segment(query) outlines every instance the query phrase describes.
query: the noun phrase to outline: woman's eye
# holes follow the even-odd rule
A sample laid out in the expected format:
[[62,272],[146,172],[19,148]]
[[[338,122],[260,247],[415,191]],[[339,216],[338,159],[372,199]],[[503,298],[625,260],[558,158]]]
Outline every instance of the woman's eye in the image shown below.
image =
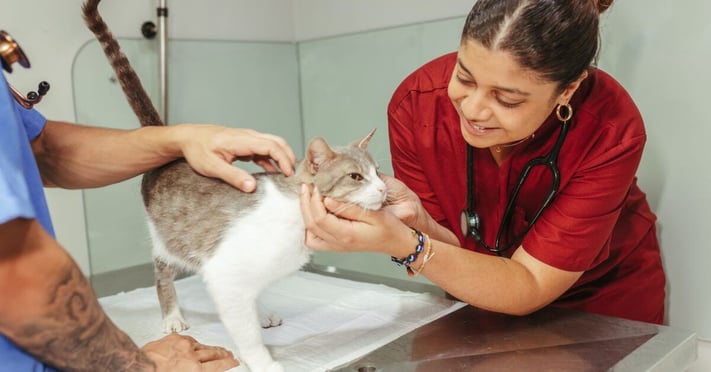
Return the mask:
[[503,106],[509,108],[513,108],[519,105],[521,103],[510,103],[502,100],[498,100],[499,103]]
[[503,106],[507,108],[512,108],[516,107],[522,103],[522,101],[515,102],[511,102],[503,99],[499,97],[496,97],[497,102]]
[[469,79],[463,77],[459,75],[456,75],[456,78],[459,83],[466,85],[475,85],[477,84],[473,81]]
[[364,178],[361,174],[357,173],[350,173],[349,176],[354,180],[358,182],[363,180]]

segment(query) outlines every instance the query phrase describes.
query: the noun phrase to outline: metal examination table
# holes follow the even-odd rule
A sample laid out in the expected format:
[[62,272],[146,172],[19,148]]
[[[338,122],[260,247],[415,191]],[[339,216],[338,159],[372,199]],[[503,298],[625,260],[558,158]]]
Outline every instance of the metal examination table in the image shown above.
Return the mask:
[[[366,355],[335,370],[355,372],[426,371],[436,372],[449,371],[674,371],[684,371],[696,360],[697,344],[695,333],[670,327],[550,307],[522,317],[494,313],[467,306],[423,326]],[[338,270],[311,265],[310,271],[365,281],[375,281],[397,287],[409,286],[412,291],[413,283]]]

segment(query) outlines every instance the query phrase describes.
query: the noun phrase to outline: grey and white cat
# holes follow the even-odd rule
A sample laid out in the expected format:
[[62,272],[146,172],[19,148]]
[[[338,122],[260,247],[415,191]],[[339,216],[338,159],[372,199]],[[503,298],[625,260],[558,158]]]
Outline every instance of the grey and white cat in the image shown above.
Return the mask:
[[281,174],[257,173],[257,192],[244,193],[221,181],[197,175],[185,162],[177,162],[146,175],[144,179],[146,207],[153,244],[157,287],[166,332],[179,332],[188,328],[178,306],[173,280],[177,270],[184,269],[199,272],[216,306],[221,319],[239,350],[240,358],[254,371],[281,371],[279,364],[273,361],[262,341],[260,327],[278,326],[282,322],[276,315],[258,311],[257,299],[261,291],[275,281],[297,271],[309,260],[310,252],[303,244],[305,233],[299,202],[301,183],[313,183],[325,195],[370,209],[379,209],[386,198],[386,186],[378,176],[375,163],[365,150],[371,134],[345,148],[334,150],[321,138],[315,138],[309,144],[305,159],[298,164],[295,175],[287,178]]
[[[178,270],[188,270],[200,274],[223,322],[237,347],[239,357],[254,372],[283,370],[281,364],[273,360],[261,337],[261,328],[279,325],[282,321],[276,316],[258,311],[257,299],[261,291],[275,281],[299,270],[310,259],[310,250],[304,246],[305,229],[299,205],[299,194],[302,183],[313,183],[323,195],[370,209],[380,209],[386,198],[386,186],[378,175],[376,164],[365,148],[375,132],[371,131],[368,135],[346,147],[334,149],[318,136],[308,144],[304,159],[297,165],[295,174],[289,178],[277,173],[256,173],[257,187],[254,193],[244,193],[221,181],[199,175],[182,159],[148,172],[143,177],[141,189],[153,245],[157,290],[166,332],[179,332],[189,328],[179,308],[173,280]],[[163,124],[138,78],[96,9],[100,0],[87,0],[83,7],[85,21],[102,45],[129,102],[142,126]]]

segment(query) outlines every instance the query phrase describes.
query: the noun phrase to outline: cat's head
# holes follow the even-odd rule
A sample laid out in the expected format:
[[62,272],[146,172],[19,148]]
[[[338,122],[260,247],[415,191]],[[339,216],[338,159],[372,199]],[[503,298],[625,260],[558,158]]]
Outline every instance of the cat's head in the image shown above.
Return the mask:
[[307,147],[305,157],[300,166],[299,170],[301,182],[314,184],[322,194],[339,201],[356,204],[367,209],[378,210],[385,200],[387,188],[377,171],[378,166],[366,149],[367,145],[375,132],[375,128],[361,140],[355,141],[348,146],[340,148],[331,148],[322,137],[312,138]]

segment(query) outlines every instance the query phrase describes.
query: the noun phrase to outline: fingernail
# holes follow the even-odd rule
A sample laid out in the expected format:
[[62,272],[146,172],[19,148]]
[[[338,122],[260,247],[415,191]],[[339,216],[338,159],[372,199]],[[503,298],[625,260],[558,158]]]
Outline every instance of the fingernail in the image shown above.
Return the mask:
[[254,180],[250,179],[249,179],[242,181],[242,189],[246,191],[250,191],[254,190],[255,186],[256,185]]

